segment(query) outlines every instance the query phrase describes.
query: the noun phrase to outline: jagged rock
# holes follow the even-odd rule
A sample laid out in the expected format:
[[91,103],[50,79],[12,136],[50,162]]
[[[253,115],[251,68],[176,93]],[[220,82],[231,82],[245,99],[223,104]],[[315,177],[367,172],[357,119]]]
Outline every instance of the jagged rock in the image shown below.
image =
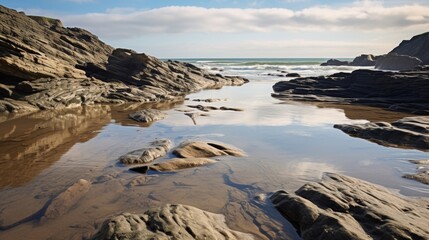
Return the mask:
[[297,73],[288,73],[284,76],[289,77],[299,77],[301,76]]
[[426,217],[429,213],[428,205],[429,201],[425,200],[415,200],[398,196],[381,187],[376,186],[364,181],[338,174],[328,173],[322,182],[305,184],[293,194],[283,191],[279,191],[272,195],[271,199],[277,210],[295,226],[304,240],[309,239],[313,240],[322,239],[429,239],[429,231]]
[[429,117],[425,116],[419,117],[407,117],[391,123],[381,122],[373,122],[362,124],[357,124],[353,125],[347,124],[339,124],[333,126],[352,136],[361,138],[386,146],[409,148],[415,148],[424,151],[429,151]]
[[388,72],[368,70],[356,70],[351,73],[338,73],[328,76],[301,78],[295,79],[288,81],[281,81],[272,86],[275,93],[271,95],[279,99],[320,102],[334,102],[344,104],[351,103],[386,108],[395,111],[400,111],[417,114],[429,114],[429,68],[420,70],[401,72]]
[[41,220],[43,221],[55,219],[67,213],[89,190],[91,186],[90,182],[84,179],[81,179],[66,190],[58,195],[56,198],[54,198],[47,208]]
[[110,219],[105,221],[101,229],[93,238],[94,240],[103,239],[187,239],[253,239],[252,235],[232,230],[225,224],[225,216],[208,212],[190,206],[182,205],[176,205],[168,204],[155,210],[149,210],[142,214],[123,213]]
[[377,57],[371,54],[362,54],[361,56],[355,57],[353,61],[348,65],[353,66],[375,66],[376,62],[376,61],[379,57],[377,55]]
[[347,61],[343,61],[335,59],[330,59],[328,60],[327,61],[327,62],[321,64],[321,66],[340,66],[349,65],[349,62]]
[[148,163],[153,161],[158,158],[165,156],[172,146],[172,142],[170,140],[166,139],[160,139],[162,140],[157,140],[150,143],[149,147],[144,148],[130,152],[120,158],[120,162],[124,163],[125,164],[139,164]]
[[429,186],[429,160],[410,160],[410,162],[418,165],[417,172],[413,174],[406,174],[402,176],[405,178],[415,180],[420,182],[424,184],[428,184]]
[[176,148],[173,152],[176,156],[184,158],[201,158],[219,156],[229,155],[239,157],[246,155],[242,150],[220,143],[209,142],[187,141],[182,143],[179,147]]
[[124,49],[115,49],[99,40],[96,36],[82,29],[76,28],[64,28],[60,20],[36,16],[28,16],[0,5],[0,49],[2,53],[0,57],[0,84],[8,85],[7,89],[1,86],[0,95],[0,112],[20,112],[33,111],[41,109],[55,109],[97,103],[152,102],[174,99],[185,94],[208,88],[219,88],[226,85],[241,85],[249,81],[239,77],[227,77],[217,74],[211,74],[190,64],[173,61],[165,62],[151,56]]
[[418,58],[422,61],[424,65],[429,65],[429,32],[427,32],[422,34],[414,36],[409,40],[405,40],[400,43],[397,47],[393,49],[390,53],[395,53],[401,55],[406,55]]
[[385,70],[398,70],[396,71],[411,70],[415,69],[419,66],[422,65],[422,61],[420,59],[406,55],[399,55],[395,53],[390,53],[388,54],[383,56],[379,58],[376,62],[375,67],[376,69]]
[[164,119],[167,115],[164,113],[158,110],[154,109],[145,109],[143,110],[142,110],[129,114],[129,117],[134,120],[139,122],[148,123],[153,122]]

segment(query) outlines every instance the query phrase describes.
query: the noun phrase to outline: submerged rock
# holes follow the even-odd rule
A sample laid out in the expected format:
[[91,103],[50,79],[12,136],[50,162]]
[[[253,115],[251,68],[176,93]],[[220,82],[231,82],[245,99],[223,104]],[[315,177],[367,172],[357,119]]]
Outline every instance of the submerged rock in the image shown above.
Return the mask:
[[130,118],[136,121],[145,123],[149,123],[164,119],[167,115],[161,111],[154,109],[145,109],[129,114],[129,116]]
[[428,201],[408,199],[398,196],[381,187],[376,186],[364,181],[338,174],[328,173],[323,181],[316,183],[309,183],[297,190],[295,194],[279,191],[272,195],[271,199],[277,210],[295,226],[304,240],[309,239],[313,240],[324,239],[429,239],[426,216],[429,216]]
[[176,156],[184,158],[202,158],[218,156],[224,156],[229,155],[239,157],[245,156],[245,154],[242,150],[220,143],[208,142],[188,141],[183,143],[173,151]]
[[158,158],[165,156],[172,146],[172,142],[170,140],[166,139],[160,139],[162,140],[158,140],[151,142],[149,146],[145,148],[139,149],[131,152],[123,156],[119,159],[121,163],[128,164],[139,164],[148,163],[153,161]]
[[417,172],[413,174],[406,174],[402,176],[405,178],[415,180],[424,184],[428,184],[429,186],[429,160],[410,160],[410,162],[418,165]]
[[333,126],[352,136],[361,138],[386,146],[409,148],[415,148],[424,151],[429,151],[429,117],[425,116],[420,116],[418,117],[407,117],[391,123],[381,122],[374,122],[362,124],[357,124],[353,125],[349,124],[339,124]]
[[200,116],[207,116],[205,117],[209,116],[209,114],[199,113],[184,113],[185,115],[190,117],[192,120],[195,126],[196,124],[197,126],[196,118]]
[[193,108],[197,109],[201,111],[208,112],[212,110],[219,110],[219,108],[212,106],[195,105],[194,105],[187,105],[187,107]]
[[155,210],[149,210],[142,214],[123,213],[110,219],[105,221],[101,229],[93,238],[94,240],[103,239],[187,239],[227,239],[231,240],[236,239],[253,239],[252,235],[232,230],[225,223],[225,216],[208,212],[190,206],[182,205],[176,205],[168,204]]

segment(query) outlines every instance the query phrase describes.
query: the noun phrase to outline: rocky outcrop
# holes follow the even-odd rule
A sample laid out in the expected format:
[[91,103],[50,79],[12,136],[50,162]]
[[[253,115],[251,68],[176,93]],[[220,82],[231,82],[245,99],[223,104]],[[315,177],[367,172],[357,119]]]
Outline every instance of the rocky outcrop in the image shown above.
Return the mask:
[[105,221],[101,229],[92,239],[96,240],[101,239],[174,239],[231,239],[253,239],[252,235],[232,230],[225,223],[225,216],[208,212],[190,206],[182,205],[176,205],[168,204],[155,210],[149,210],[142,214],[123,213],[110,219]]
[[381,122],[371,122],[369,123],[352,125],[348,124],[344,124],[334,125],[334,127],[352,136],[361,138],[386,146],[421,149],[423,151],[429,151],[429,117],[426,116],[422,117],[407,117],[391,123]]
[[53,109],[98,103],[151,102],[170,100],[188,93],[208,88],[219,88],[225,85],[241,85],[248,81],[238,77],[224,77],[218,74],[210,74],[190,64],[173,61],[165,62],[151,56],[124,49],[115,49],[99,40],[96,36],[83,29],[75,28],[64,28],[59,20],[43,17],[31,16],[0,6],[0,112],[25,112],[36,111],[40,109]]
[[205,142],[189,141],[183,143],[173,151],[173,154],[179,157],[184,158],[202,158],[220,156],[224,156],[229,155],[239,157],[246,155],[242,150],[220,143],[210,142]]
[[380,58],[380,56],[375,56],[371,54],[362,54],[361,56],[355,57],[353,61],[348,65],[353,66],[375,66],[376,62],[376,60]]
[[341,66],[348,65],[351,63],[347,61],[343,61],[335,59],[330,59],[328,60],[327,61],[327,62],[321,64],[321,66]]
[[161,157],[165,156],[172,146],[172,142],[170,140],[166,139],[160,139],[162,140],[157,140],[150,143],[148,147],[136,150],[126,154],[126,155],[120,157],[119,161],[125,164],[142,164],[151,162]]
[[416,69],[418,66],[422,65],[422,61],[420,59],[406,55],[399,55],[395,53],[390,53],[388,54],[383,56],[379,58],[376,62],[375,67],[376,69],[385,70],[392,70],[399,71]]
[[365,105],[386,108],[395,111],[400,111],[417,114],[429,114],[429,69],[401,72],[387,72],[368,70],[357,70],[350,73],[339,73],[328,76],[301,78],[294,79],[289,81],[281,81],[272,86],[275,93],[271,96],[285,100],[291,100],[321,102],[330,102],[346,104],[348,103]]
[[136,121],[145,123],[149,123],[164,119],[167,115],[161,111],[154,109],[145,109],[132,113],[130,113],[129,116],[130,118]]
[[427,32],[422,34],[414,36],[409,40],[405,40],[400,43],[397,47],[393,49],[390,53],[395,53],[401,55],[406,55],[418,58],[422,61],[424,65],[429,65],[429,32]]
[[304,240],[309,239],[313,240],[324,239],[429,239],[429,233],[426,218],[429,214],[428,201],[408,199],[396,195],[381,187],[376,186],[364,181],[338,174],[328,173],[324,180],[318,183],[310,183],[306,184],[294,193],[288,193],[284,191],[278,191],[271,196],[271,200],[278,211],[294,225]]

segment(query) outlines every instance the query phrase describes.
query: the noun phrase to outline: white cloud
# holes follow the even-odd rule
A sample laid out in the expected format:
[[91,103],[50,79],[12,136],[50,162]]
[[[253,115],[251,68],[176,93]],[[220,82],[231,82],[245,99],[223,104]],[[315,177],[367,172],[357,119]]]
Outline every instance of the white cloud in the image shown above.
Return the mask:
[[[386,7],[379,2],[371,1],[360,1],[338,8],[323,6],[311,7],[296,11],[285,8],[242,9],[238,8],[213,8],[174,6],[146,10],[126,9],[111,9],[103,13],[92,13],[81,15],[72,15],[62,17],[66,25],[84,27],[97,33],[104,37],[130,37],[153,33],[178,33],[201,32],[218,32],[222,33],[233,32],[263,32],[286,31],[341,31],[348,30],[367,31],[414,27],[419,26],[423,29],[429,27],[429,5],[412,4],[390,7]],[[73,0],[77,2],[86,0]]]

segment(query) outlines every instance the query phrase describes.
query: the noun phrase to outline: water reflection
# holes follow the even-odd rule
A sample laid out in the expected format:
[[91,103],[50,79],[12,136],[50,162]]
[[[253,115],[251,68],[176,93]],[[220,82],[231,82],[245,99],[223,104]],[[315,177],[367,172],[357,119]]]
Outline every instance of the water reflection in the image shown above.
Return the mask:
[[99,106],[82,107],[57,111],[43,111],[19,118],[1,123],[0,132],[0,176],[0,188],[7,186],[15,187],[30,181],[42,171],[58,161],[63,154],[75,144],[79,142],[84,142],[96,136],[99,129],[110,121],[110,106]]

